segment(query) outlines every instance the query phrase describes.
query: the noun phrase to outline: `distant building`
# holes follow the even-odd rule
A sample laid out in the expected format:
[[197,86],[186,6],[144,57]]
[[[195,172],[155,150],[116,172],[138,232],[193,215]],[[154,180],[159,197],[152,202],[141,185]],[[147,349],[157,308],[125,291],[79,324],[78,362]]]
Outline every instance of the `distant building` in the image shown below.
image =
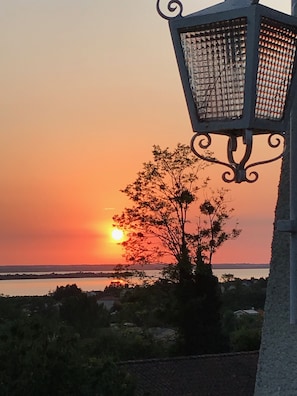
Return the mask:
[[253,316],[259,315],[259,312],[257,311],[253,308],[250,309],[238,310],[234,312],[234,314],[236,317],[240,317],[248,315]]

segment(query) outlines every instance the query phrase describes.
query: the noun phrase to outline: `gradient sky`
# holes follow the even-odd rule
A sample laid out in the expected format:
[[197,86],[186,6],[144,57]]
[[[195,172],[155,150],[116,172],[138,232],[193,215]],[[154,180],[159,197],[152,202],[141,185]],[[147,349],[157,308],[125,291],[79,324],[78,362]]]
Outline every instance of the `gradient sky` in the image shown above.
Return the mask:
[[[189,144],[192,133],[167,24],[156,12],[154,0],[5,0],[0,3],[1,94],[0,117],[1,127],[0,264],[87,264],[123,262],[121,250],[111,238],[112,215],[120,213],[128,202],[119,190],[134,180],[143,162],[150,159],[153,144],[174,147],[178,142]],[[243,230],[239,240],[228,242],[214,258],[215,263],[269,263],[270,249],[280,167],[279,162],[258,168],[261,177],[255,184],[225,185],[220,178],[222,167],[210,167],[207,172],[215,185],[229,187],[228,197]],[[184,13],[192,12],[217,3],[209,0],[184,0]],[[290,1],[272,0],[260,3],[290,13]],[[259,151],[266,154],[266,149],[260,145]]]

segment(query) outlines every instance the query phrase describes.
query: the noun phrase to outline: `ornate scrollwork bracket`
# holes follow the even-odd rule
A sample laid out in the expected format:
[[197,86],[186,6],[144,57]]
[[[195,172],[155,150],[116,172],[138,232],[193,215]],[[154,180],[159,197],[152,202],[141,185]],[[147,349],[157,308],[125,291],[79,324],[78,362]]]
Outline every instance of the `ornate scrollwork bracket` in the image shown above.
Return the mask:
[[[194,147],[198,145],[200,149],[207,150],[211,146],[212,140],[209,133],[195,133],[191,141],[191,148],[195,155],[201,159],[213,163],[223,165],[229,168],[231,170],[225,171],[222,175],[222,179],[228,183],[234,182],[239,183],[244,182],[253,183],[259,178],[258,172],[252,171],[247,172],[249,169],[255,166],[269,163],[277,160],[283,156],[286,149],[285,144],[285,138],[284,134],[278,133],[270,133],[268,137],[268,145],[272,148],[279,148],[282,142],[284,143],[284,150],[278,155],[270,159],[252,163],[246,166],[247,163],[251,155],[253,143],[253,134],[252,130],[245,130],[244,135],[242,136],[245,147],[245,152],[240,162],[236,162],[234,158],[234,154],[237,150],[237,142],[238,136],[231,134],[228,135],[227,156],[229,163],[221,161],[213,157],[201,154]],[[272,141],[274,137],[276,141]]]
[[183,15],[182,14],[183,8],[182,2],[179,0],[169,0],[167,6],[167,11],[172,15],[167,15],[162,11],[160,6],[161,0],[157,0],[157,2],[156,6],[158,14],[163,18],[167,20],[169,20],[172,18]]

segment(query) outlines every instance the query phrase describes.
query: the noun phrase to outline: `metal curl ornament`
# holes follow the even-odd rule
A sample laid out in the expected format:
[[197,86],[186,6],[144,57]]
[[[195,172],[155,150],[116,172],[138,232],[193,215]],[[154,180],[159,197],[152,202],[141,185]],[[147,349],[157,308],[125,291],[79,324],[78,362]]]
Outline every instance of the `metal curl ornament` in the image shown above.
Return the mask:
[[157,2],[156,6],[158,14],[163,18],[167,20],[171,20],[170,19],[175,17],[182,16],[183,9],[183,5],[181,1],[179,0],[170,0],[167,5],[167,10],[171,13],[175,13],[175,12],[179,7],[178,13],[172,16],[169,16],[165,14],[161,11],[160,4],[161,0],[157,0]]
[[[268,143],[270,147],[275,148],[279,147],[279,146],[283,140],[284,142],[285,134],[286,133],[281,134],[279,133],[271,133],[268,137]],[[272,138],[276,138],[276,143],[273,143]],[[279,139],[279,136],[283,137],[281,138],[283,139]]]
[[[212,157],[201,154],[196,150],[195,145],[204,150],[210,148],[212,141],[211,136],[207,133],[195,133],[191,140],[191,149],[196,156],[202,160],[217,164],[223,165],[230,168],[222,174],[223,181],[229,183],[234,182],[239,183],[244,182],[253,183],[257,181],[259,177],[258,172],[249,170],[250,168],[255,166],[269,163],[277,160],[283,156],[286,149],[285,145],[282,153],[270,159],[261,161],[246,165],[251,156],[253,141],[253,134],[252,130],[245,130],[243,136],[242,136],[245,147],[245,152],[240,162],[236,162],[234,158],[234,154],[237,150],[237,140],[239,136],[229,134],[228,137],[227,152],[228,162],[224,162]],[[282,141],[279,137],[282,137],[285,144],[284,133],[271,133],[268,138],[268,145],[272,148],[278,148]],[[272,139],[276,137],[276,142],[274,143]]]
[[[251,167],[270,163],[282,158],[286,150],[286,145],[285,134],[277,133],[271,133],[268,137],[268,143],[269,147],[274,148],[278,148],[282,142],[283,140],[284,146],[283,151],[279,155],[268,160],[259,161],[251,164],[246,167],[246,170]],[[276,138],[276,143],[273,143],[272,139],[275,138]],[[281,137],[282,137],[282,139],[278,138]]]

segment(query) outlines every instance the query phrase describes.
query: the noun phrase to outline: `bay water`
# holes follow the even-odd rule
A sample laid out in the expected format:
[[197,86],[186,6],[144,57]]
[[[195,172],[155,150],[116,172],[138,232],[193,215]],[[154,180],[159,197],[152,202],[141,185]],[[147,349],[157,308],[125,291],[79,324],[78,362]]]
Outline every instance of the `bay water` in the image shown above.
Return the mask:
[[[49,279],[45,278],[31,279],[18,279],[0,280],[0,294],[7,296],[39,296],[46,295],[51,292],[55,291],[57,286],[63,286],[75,284],[84,291],[102,291],[114,281],[120,281],[115,278],[107,277],[89,277],[85,278],[81,277],[74,277],[72,278],[53,278]],[[256,279],[269,277],[269,268],[260,268],[255,265],[253,268],[214,268],[213,271],[214,275],[218,277],[221,282],[222,278],[222,274],[233,274],[235,278],[246,279],[256,278]],[[158,270],[146,270],[146,273],[154,279],[157,279],[160,273]],[[139,279],[132,279],[133,284],[139,283]],[[67,273],[64,270],[63,273]]]

